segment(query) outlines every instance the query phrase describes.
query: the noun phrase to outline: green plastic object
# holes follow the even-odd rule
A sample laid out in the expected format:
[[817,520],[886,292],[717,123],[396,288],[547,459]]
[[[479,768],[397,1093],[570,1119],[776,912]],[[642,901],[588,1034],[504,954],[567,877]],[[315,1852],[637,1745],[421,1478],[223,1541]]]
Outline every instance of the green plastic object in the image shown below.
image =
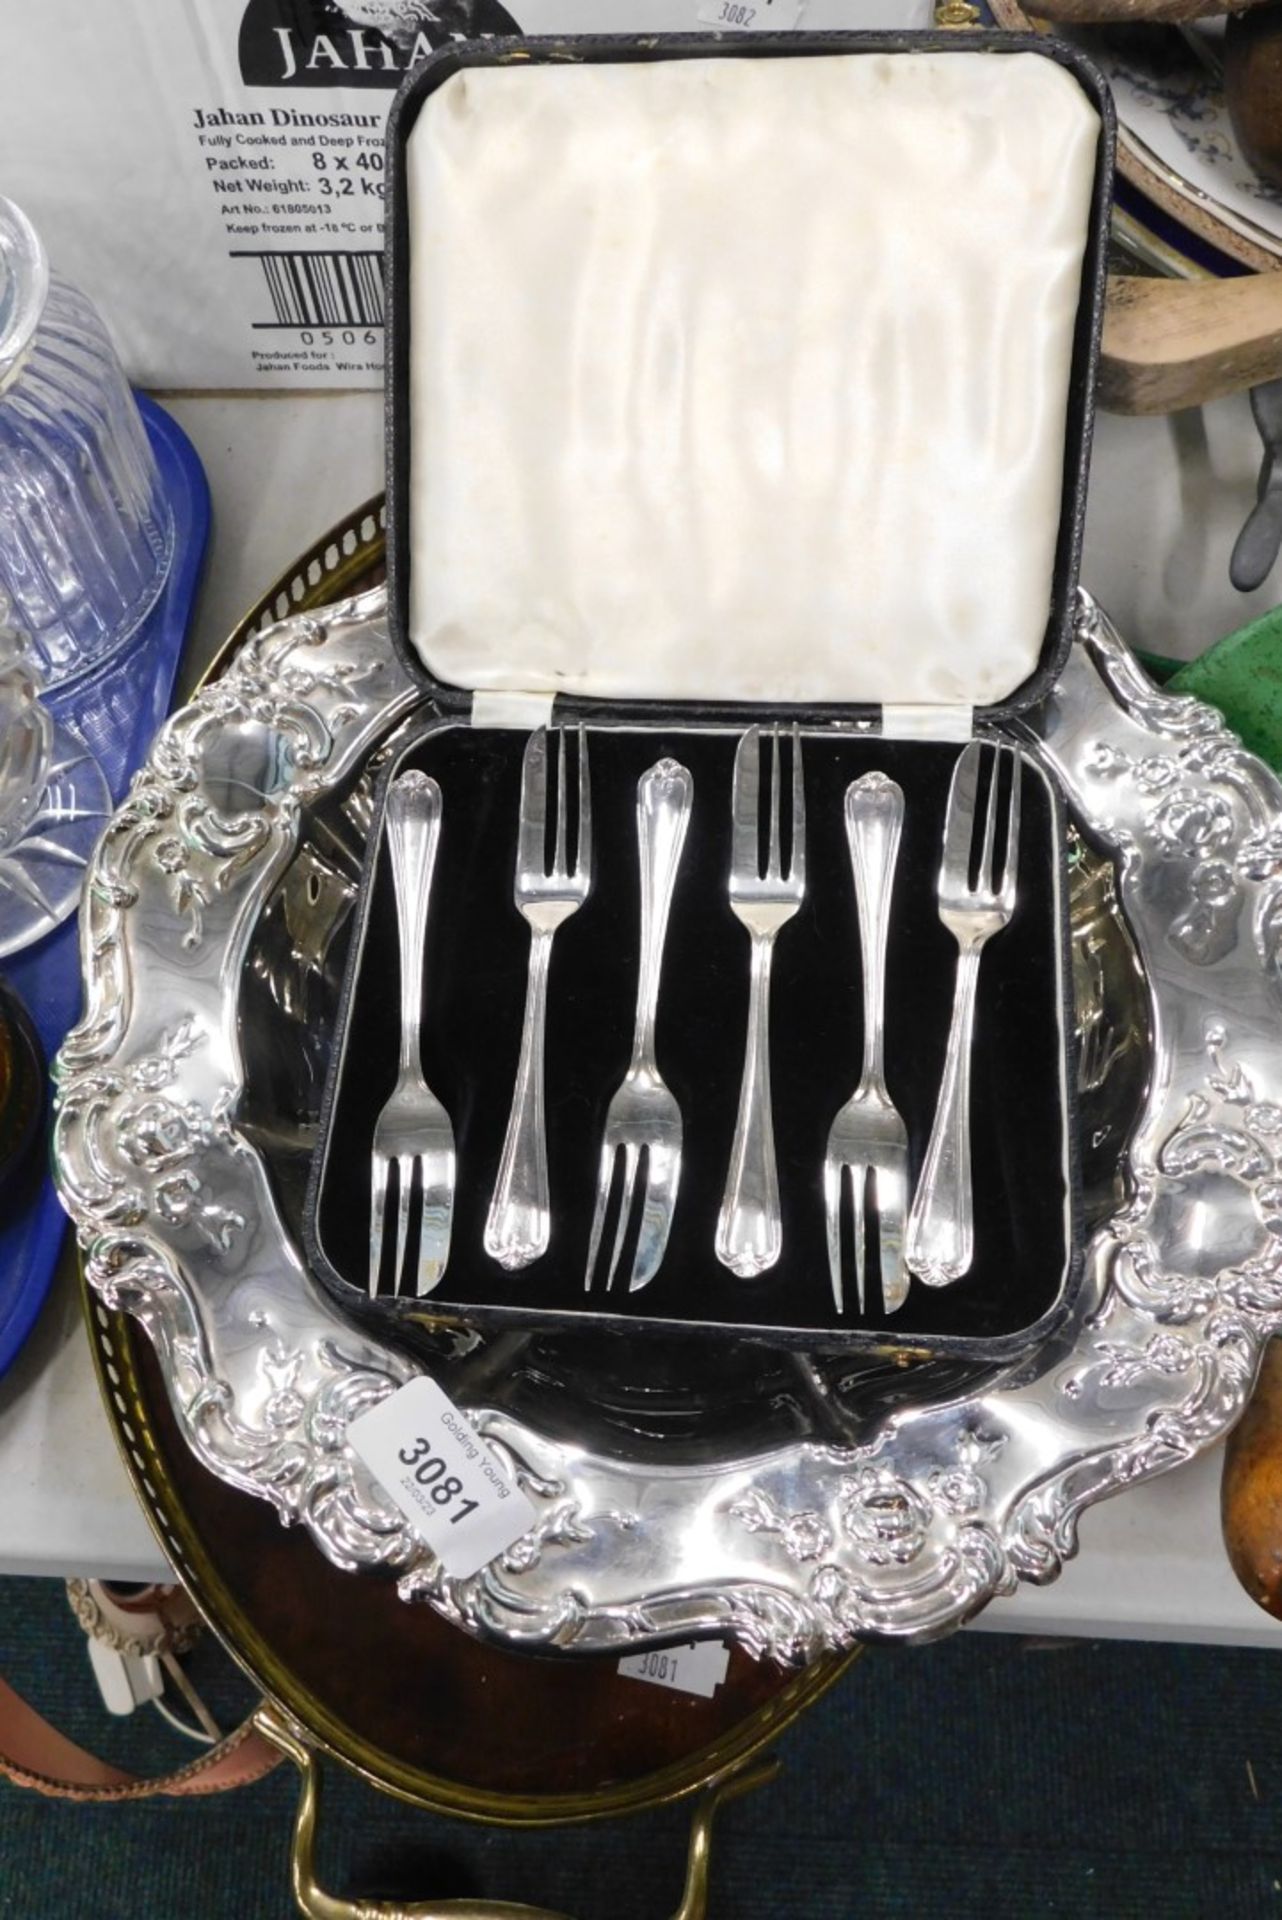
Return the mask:
[[1152,653],[1140,648],[1134,648],[1136,656],[1150,676],[1158,685],[1165,686],[1184,663],[1177,659]]
[[1275,770],[1282,773],[1282,608],[1278,608],[1218,642],[1199,658],[1180,667],[1167,683],[1172,691],[1191,694],[1218,708],[1245,745]]

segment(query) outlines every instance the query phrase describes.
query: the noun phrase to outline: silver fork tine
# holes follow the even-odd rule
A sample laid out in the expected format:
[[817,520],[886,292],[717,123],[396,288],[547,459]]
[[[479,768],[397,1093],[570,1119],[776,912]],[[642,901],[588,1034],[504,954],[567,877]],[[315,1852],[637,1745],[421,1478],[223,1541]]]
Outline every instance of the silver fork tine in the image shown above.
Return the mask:
[[622,1149],[624,1170],[621,1196],[614,1243],[606,1279],[606,1291],[612,1291],[617,1275],[622,1251],[633,1206],[636,1176],[641,1150],[635,1143],[626,1143]]
[[794,723],[792,730],[792,831],[789,876],[792,881],[804,885],[806,836],[804,784],[802,758],[798,725]]
[[383,1234],[388,1182],[388,1163],[381,1154],[375,1153],[372,1159],[370,1264],[369,1271],[369,1295],[372,1300],[377,1295],[382,1259]]
[[874,1186],[878,1220],[878,1240],[883,1310],[889,1313],[897,1311],[907,1297],[908,1279],[902,1261],[907,1205],[907,1181],[901,1169],[880,1165],[874,1169]]
[[766,878],[773,880],[780,879],[780,813],[781,805],[780,782],[781,760],[777,724],[771,730],[769,737],[769,748],[771,771],[771,807],[769,829],[769,840]]
[[416,1265],[416,1293],[419,1298],[433,1291],[444,1273],[448,1259],[451,1228],[450,1205],[453,1179],[442,1166],[439,1157],[434,1155],[423,1163],[419,1241]]
[[647,1158],[643,1182],[643,1200],[638,1238],[629,1285],[631,1292],[648,1285],[660,1268],[666,1247],[669,1226],[679,1185],[680,1169],[680,1152],[669,1144],[650,1142],[645,1149]]
[[577,730],[579,823],[576,850],[575,875],[590,874],[592,869],[592,846],[590,792],[588,773],[588,753],[584,728],[580,725]]
[[1004,750],[1009,756],[1011,767],[1011,787],[1007,813],[1007,834],[1002,877],[999,891],[1007,912],[1013,911],[1017,880],[1019,844],[1021,768],[1017,749]]
[[566,828],[567,810],[566,787],[566,751],[565,728],[557,728],[558,752],[557,805],[553,871],[558,875],[566,872]]
[[825,1210],[830,1276],[836,1312],[844,1313],[844,1295],[841,1258],[840,1227],[840,1209],[843,1168],[830,1154],[826,1159],[824,1169]]
[[733,777],[732,816],[733,833],[732,862],[735,870],[757,874],[759,870],[760,727],[751,727],[741,738],[736,752]]
[[943,846],[942,873],[968,871],[973,844],[975,805],[983,746],[983,742],[971,741],[965,747],[955,766],[951,784]]
[[865,1311],[866,1295],[866,1237],[865,1192],[867,1173],[864,1164],[857,1164],[846,1168],[852,1199],[852,1217],[853,1251],[858,1306],[861,1314]]
[[585,1291],[591,1292],[594,1275],[597,1267],[602,1232],[613,1180],[615,1149],[604,1142],[600,1154],[595,1204],[584,1283]]
[[539,728],[532,733],[527,743],[523,760],[522,794],[520,807],[518,865],[522,870],[543,873],[546,864],[545,837],[547,770],[547,729]]
[[395,1293],[400,1294],[407,1240],[413,1175],[414,1159],[412,1155],[401,1155],[397,1157],[398,1181]]
[[665,1251],[669,1223],[679,1180],[679,1156],[669,1147],[652,1143],[645,1147],[646,1165],[642,1186],[643,1196],[639,1231],[629,1284],[630,1291],[637,1291],[648,1285],[658,1271]]
[[977,872],[977,888],[984,891],[991,889],[994,883],[993,868],[993,858],[997,812],[997,801],[1003,757],[1000,749],[995,749],[988,757],[990,768],[990,775],[985,814],[984,836]]

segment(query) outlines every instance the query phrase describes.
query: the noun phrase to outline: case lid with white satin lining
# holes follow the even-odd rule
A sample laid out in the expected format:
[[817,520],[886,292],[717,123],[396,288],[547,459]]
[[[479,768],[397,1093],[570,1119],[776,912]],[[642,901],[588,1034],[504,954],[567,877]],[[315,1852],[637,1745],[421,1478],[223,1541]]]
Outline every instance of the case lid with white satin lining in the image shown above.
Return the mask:
[[1101,116],[1072,71],[1040,55],[921,51],[465,67],[428,95],[407,139],[409,328],[409,639],[433,678],[464,689],[636,699],[984,707],[1002,702],[1035,672],[1046,648],[1061,517],[1074,344],[1100,142]]

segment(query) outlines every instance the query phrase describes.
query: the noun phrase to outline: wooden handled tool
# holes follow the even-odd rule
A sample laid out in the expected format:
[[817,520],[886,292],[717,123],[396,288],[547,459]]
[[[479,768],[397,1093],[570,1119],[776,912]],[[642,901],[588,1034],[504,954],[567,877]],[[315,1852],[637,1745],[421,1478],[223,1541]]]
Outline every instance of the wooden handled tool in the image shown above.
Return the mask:
[[1099,383],[1099,403],[1107,410],[1127,414],[1156,414],[1198,405],[1282,376],[1282,275],[1282,271],[1226,279],[1180,280],[1111,275],[1108,282]]

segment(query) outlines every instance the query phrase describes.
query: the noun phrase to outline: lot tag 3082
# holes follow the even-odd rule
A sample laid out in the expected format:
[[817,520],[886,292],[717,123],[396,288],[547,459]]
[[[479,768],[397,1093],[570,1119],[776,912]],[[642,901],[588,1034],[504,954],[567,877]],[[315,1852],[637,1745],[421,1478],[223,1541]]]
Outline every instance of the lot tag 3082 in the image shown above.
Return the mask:
[[696,17],[699,22],[726,31],[750,32],[763,31],[789,31],[798,28],[805,10],[806,0],[698,0]]

